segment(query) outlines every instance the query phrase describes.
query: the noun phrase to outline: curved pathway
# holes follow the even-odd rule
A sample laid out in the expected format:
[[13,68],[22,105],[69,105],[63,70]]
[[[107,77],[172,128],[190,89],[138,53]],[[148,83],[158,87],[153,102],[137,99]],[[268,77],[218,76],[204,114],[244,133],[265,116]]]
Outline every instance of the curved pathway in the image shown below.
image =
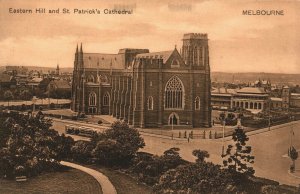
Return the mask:
[[98,182],[101,186],[103,194],[117,194],[117,192],[115,188],[107,177],[100,172],[83,166],[76,164],[64,161],[61,161],[60,163],[65,166],[71,167],[82,171],[94,177]]

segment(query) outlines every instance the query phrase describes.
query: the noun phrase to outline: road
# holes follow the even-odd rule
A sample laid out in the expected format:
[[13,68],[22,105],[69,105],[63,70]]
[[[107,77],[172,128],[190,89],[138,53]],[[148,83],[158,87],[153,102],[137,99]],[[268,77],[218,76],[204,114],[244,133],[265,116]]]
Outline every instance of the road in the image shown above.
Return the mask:
[[[272,179],[278,181],[282,184],[294,185],[298,186],[300,183],[300,179],[292,176],[287,172],[292,161],[286,156],[290,143],[290,138],[291,124],[285,124],[278,127],[272,127],[271,130],[265,129],[249,133],[249,140],[248,145],[252,146],[252,153],[255,157],[254,168],[256,172],[255,175],[261,177]],[[209,152],[210,156],[209,160],[215,163],[222,164],[221,152],[223,143],[220,139],[216,140],[212,139],[200,139],[187,141],[186,139],[174,139],[174,140],[155,135],[142,134],[146,144],[146,146],[141,150],[154,154],[162,155],[165,150],[174,147],[180,148],[180,155],[185,159],[189,161],[194,161],[196,157],[192,156],[192,151],[196,149],[205,150]],[[298,150],[300,149],[300,121],[293,123],[293,132],[294,130],[293,143],[294,147]],[[54,121],[52,126],[62,133],[64,129],[64,123],[60,121]],[[233,143],[230,138],[226,138],[225,147],[228,145]],[[296,162],[296,169],[300,170],[300,157]],[[81,138],[77,136],[77,138]]]

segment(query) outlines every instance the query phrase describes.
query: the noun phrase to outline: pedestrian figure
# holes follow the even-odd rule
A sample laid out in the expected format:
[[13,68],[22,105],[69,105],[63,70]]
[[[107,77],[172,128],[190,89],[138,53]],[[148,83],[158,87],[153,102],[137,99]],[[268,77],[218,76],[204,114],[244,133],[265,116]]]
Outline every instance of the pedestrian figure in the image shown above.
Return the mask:
[[193,139],[193,132],[192,130],[190,134],[192,139]]
[[187,132],[185,130],[184,134],[184,138],[187,138]]
[[181,138],[181,132],[179,130],[179,138]]
[[204,129],[203,134],[203,139],[206,139],[206,131]]
[[190,137],[188,137],[188,144],[190,141]]
[[210,130],[209,133],[209,139],[212,139],[212,135]]

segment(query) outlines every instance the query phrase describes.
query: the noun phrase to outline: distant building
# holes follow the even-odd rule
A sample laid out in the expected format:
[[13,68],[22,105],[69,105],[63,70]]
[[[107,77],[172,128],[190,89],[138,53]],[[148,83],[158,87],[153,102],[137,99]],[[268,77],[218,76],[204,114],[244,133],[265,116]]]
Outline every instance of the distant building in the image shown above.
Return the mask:
[[28,88],[32,89],[32,90],[39,87],[39,85],[43,79],[44,78],[35,77],[31,79],[29,79],[27,84]]
[[223,88],[217,88],[212,90],[211,95],[211,104],[213,108],[217,108],[226,109],[232,108],[232,100],[233,96],[236,92],[236,90],[234,89],[229,89],[225,88],[221,87]]
[[270,97],[270,107],[272,110],[281,109],[283,108],[283,100],[282,98],[274,97]]
[[18,88],[19,87],[26,87],[28,83],[29,79],[28,75],[24,74],[18,74],[14,76],[16,80]]
[[272,87],[270,80],[260,80],[260,79],[254,82],[254,87],[261,88],[262,88],[266,91],[270,91]]
[[266,108],[267,106],[269,96],[267,92],[263,89],[265,88],[253,87],[246,87],[236,91],[236,93],[233,97],[232,102],[232,106],[235,107],[240,107],[249,110],[254,113],[259,112]]
[[71,85],[68,81],[64,80],[53,80],[51,81],[50,81],[47,87],[47,94],[49,97],[56,98],[70,98],[71,96]]
[[28,68],[23,66],[6,66],[5,69],[6,69],[5,72],[10,75],[14,75],[12,76],[19,74],[27,74],[28,70]]
[[291,93],[290,103],[290,107],[293,108],[300,108],[300,93]]
[[300,100],[300,95],[294,94],[291,95],[289,86],[284,86],[281,91],[280,97],[272,97],[270,91],[265,91],[265,89],[261,87],[246,87],[239,89],[232,89],[220,88],[214,89],[211,93],[211,104],[213,108],[222,109],[237,108],[241,108],[249,110],[253,113],[257,113],[264,110],[268,109],[270,107],[271,110],[284,110],[288,111],[290,106],[294,106],[295,107],[299,106]]
[[287,110],[289,109],[290,105],[291,94],[290,89],[288,86],[284,86],[282,89],[282,107]]
[[14,77],[7,74],[2,73],[1,75],[0,73],[0,90],[7,89],[11,89],[16,88],[17,82],[16,84],[16,79]]

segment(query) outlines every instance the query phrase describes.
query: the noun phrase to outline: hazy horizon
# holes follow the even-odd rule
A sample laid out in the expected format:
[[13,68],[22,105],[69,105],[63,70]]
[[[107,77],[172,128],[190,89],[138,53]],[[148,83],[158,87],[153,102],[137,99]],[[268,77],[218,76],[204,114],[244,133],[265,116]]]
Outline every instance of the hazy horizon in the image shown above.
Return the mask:
[[[229,3],[225,1],[201,0],[193,0],[184,2],[177,0],[173,0],[161,2],[156,0],[150,2],[144,1],[130,1],[80,0],[67,1],[59,0],[54,0],[28,1],[13,0],[9,1],[1,0],[0,25],[4,27],[0,30],[0,66],[10,65],[54,67],[58,64],[62,67],[73,67],[74,55],[77,44],[83,43],[83,51],[97,53],[117,53],[120,48],[148,48],[152,52],[156,51],[173,50],[176,44],[179,51],[181,47],[181,40],[184,33],[208,33],[210,50],[210,63],[212,72],[244,73],[249,72],[258,73],[262,72],[273,73],[300,74],[300,68],[300,38],[298,34],[300,30],[298,11],[300,7],[300,3],[295,1],[267,1],[259,2],[250,0],[242,1],[233,1]],[[134,7],[133,15],[104,15],[54,14],[9,14],[9,8],[15,8],[34,9],[42,7],[48,9],[67,8],[71,10],[75,8],[86,9],[99,9],[112,8],[117,6]],[[242,15],[242,10],[256,10],[254,9],[277,10],[284,10],[284,16],[248,16]]]

